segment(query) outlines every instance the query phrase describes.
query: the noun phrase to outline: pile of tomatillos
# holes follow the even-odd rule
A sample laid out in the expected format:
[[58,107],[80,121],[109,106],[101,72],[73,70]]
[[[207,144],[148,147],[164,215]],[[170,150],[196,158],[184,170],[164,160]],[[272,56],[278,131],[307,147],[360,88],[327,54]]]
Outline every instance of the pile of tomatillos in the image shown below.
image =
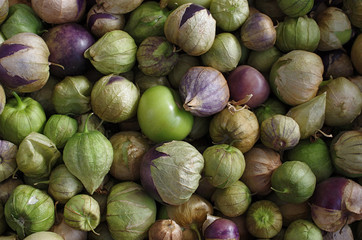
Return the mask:
[[362,0],[48,0],[0,0],[0,239],[7,240],[203,240],[219,239],[236,240],[263,239],[288,240],[362,240]]

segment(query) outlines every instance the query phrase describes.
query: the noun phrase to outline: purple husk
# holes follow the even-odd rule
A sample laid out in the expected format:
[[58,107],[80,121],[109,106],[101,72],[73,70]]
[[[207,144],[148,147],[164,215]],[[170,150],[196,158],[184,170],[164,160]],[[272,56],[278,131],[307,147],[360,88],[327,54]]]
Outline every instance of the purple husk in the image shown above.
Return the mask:
[[112,15],[113,14],[105,13],[96,13],[94,14],[93,14],[89,17],[88,22],[88,28],[91,29],[92,27],[98,19],[106,19],[115,20],[118,18]]
[[161,203],[164,203],[159,194],[152,178],[151,169],[152,167],[156,167],[153,163],[152,161],[160,157],[168,156],[167,154],[157,151],[157,148],[163,144],[164,143],[159,143],[154,146],[148,150],[145,154],[142,159],[140,170],[140,177],[141,183],[146,192],[153,198],[157,201]]
[[213,222],[205,229],[204,234],[205,240],[212,239],[218,239],[239,240],[240,238],[238,229],[235,223],[232,221],[228,219],[222,218],[218,218]]
[[117,81],[122,81],[126,79],[127,78],[125,78],[121,76],[115,75],[111,77],[110,77],[107,83],[107,85],[111,84]]
[[[179,28],[181,28],[184,23],[190,18],[194,16],[196,12],[207,9],[201,6],[196,4],[192,4],[186,8],[181,20]],[[207,10],[207,12],[210,16],[210,12]]]

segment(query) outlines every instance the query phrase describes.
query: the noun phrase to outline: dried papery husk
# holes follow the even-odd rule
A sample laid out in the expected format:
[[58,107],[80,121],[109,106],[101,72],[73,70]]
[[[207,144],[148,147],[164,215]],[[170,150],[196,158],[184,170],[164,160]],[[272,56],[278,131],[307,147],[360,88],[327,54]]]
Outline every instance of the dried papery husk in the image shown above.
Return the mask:
[[200,117],[207,117],[219,112],[225,108],[228,102],[230,95],[229,87],[225,78],[222,73],[214,68],[210,67],[200,66],[196,66],[189,69],[184,75],[181,80],[179,88],[180,95],[184,102],[183,107],[186,111],[188,111],[193,115]]
[[139,180],[140,176],[140,166],[142,159],[143,155],[146,153],[150,146],[147,140],[143,137],[141,133],[136,131],[122,131],[114,134],[109,140],[112,144],[114,152],[113,160],[110,171],[110,174],[114,177],[119,180],[127,181],[135,181]]
[[239,41],[235,35],[231,33],[225,32],[216,35],[215,39],[211,48],[205,53],[201,55],[201,59],[204,65],[212,67],[222,72],[226,72],[231,71],[236,68],[241,58],[242,52],[241,47]]
[[320,39],[320,31],[318,25],[314,19],[305,15],[297,18],[287,17],[283,21],[278,23],[276,27],[276,34],[277,32],[276,41],[276,45],[280,50],[284,52],[288,52],[294,50],[304,50],[312,52],[316,50],[318,46]]
[[358,86],[361,92],[362,92],[362,75],[356,75],[348,77],[349,80]]
[[209,133],[211,138],[214,143],[222,143],[231,144],[233,141],[233,146],[238,148],[242,153],[249,151],[259,139],[259,124],[257,119],[254,113],[246,108],[239,106],[234,107],[226,108],[220,112],[214,115],[210,122]]
[[99,79],[94,85],[91,92],[91,107],[95,114],[103,120],[108,122],[117,123],[131,118],[136,115],[137,108],[140,96],[139,90],[134,83],[127,79],[121,76],[110,74]]
[[245,170],[240,180],[246,184],[250,190],[252,194],[256,194],[262,196],[268,195],[271,191],[271,176],[274,170],[278,168],[282,164],[279,153],[273,150],[262,145],[257,145],[245,153],[245,161],[246,165]]
[[309,13],[313,6],[314,2],[314,0],[277,0],[277,3],[280,8],[282,11],[283,12],[290,17],[297,17],[307,15],[305,14]]
[[61,152],[57,148],[53,142],[46,136],[40,133],[33,132],[26,136],[22,141],[19,146],[16,156],[16,161],[18,169],[23,172],[26,176],[34,178],[42,178],[47,177],[51,174],[52,169],[59,161],[61,156]]
[[169,218],[173,220],[183,228],[196,229],[200,229],[202,225],[206,219],[208,214],[212,215],[214,211],[211,203],[207,200],[197,194],[193,194],[188,201],[180,205],[175,206],[167,205],[166,208]]
[[289,110],[285,115],[292,118],[297,122],[299,126],[300,132],[300,139],[305,139],[309,137],[314,135],[317,131],[321,129],[324,124],[325,119],[326,99],[326,92],[321,94],[304,103],[300,104],[289,109]]
[[151,240],[182,240],[182,228],[174,221],[170,219],[160,219],[153,223],[148,232],[148,239]]
[[260,127],[260,139],[263,144],[267,147],[274,149],[276,151],[283,151],[292,148],[297,145],[300,139],[300,129],[298,124],[293,118],[283,115],[277,114],[263,121]]
[[69,199],[66,203],[64,207],[64,220],[66,224],[78,230],[85,231],[93,231],[97,227],[100,222],[100,210],[98,202],[94,198],[89,195],[85,194],[78,194]]
[[5,205],[6,202],[12,193],[15,188],[19,185],[23,184],[23,180],[19,178],[12,177],[0,182],[0,204]]
[[257,200],[259,201],[254,201],[248,209],[246,213],[246,225],[248,230],[254,237],[261,238],[271,238],[277,235],[277,233],[281,231],[282,227],[282,216],[279,208],[276,204],[269,200]]
[[323,240],[350,240],[359,239],[359,237],[357,234],[355,239],[353,232],[351,228],[347,223],[346,225],[344,225],[342,229],[334,232],[324,232],[322,233],[323,237]]
[[96,2],[97,4],[102,6],[105,10],[111,13],[118,14],[123,14],[128,13],[134,10],[140,5],[142,4],[143,0],[121,0],[123,1],[115,0],[96,0]]
[[323,74],[325,79],[335,78],[342,77],[349,77],[353,75],[354,74],[354,70],[352,62],[350,57],[347,53],[346,51],[339,49],[338,50],[334,50],[327,52],[327,54],[323,56],[322,54],[322,58],[324,65],[324,74]]
[[134,182],[126,181],[114,185],[111,190],[107,199],[107,213],[106,218],[109,230],[114,240],[115,239],[145,239],[148,233],[147,231],[156,220],[157,209],[155,200],[148,195],[144,190],[142,186]]
[[250,15],[243,24],[241,28],[241,40],[244,46],[252,50],[259,51],[263,51],[273,47],[276,41],[276,31],[273,22],[269,16],[259,12]]
[[325,124],[329,126],[341,126],[349,124],[361,113],[362,105],[362,93],[357,85],[353,83],[345,77],[341,77],[324,82],[324,84],[320,86],[318,94],[322,93],[327,92],[326,101]]
[[355,69],[358,73],[362,75],[362,46],[362,34],[359,34],[354,41],[352,45],[352,47],[350,55],[352,63]]
[[77,22],[81,20],[85,12],[86,8],[86,1],[80,0],[82,1],[76,0],[32,0],[31,5],[34,10],[41,19],[48,23],[53,24],[59,24],[73,22]]
[[125,24],[125,15],[123,14],[113,14],[106,11],[101,5],[95,4],[88,11],[86,20],[88,28],[91,32],[91,33],[97,37],[101,37],[106,33],[113,30],[120,30],[124,28]]
[[133,38],[126,32],[122,30],[113,30],[105,34],[100,38],[84,52],[84,57],[90,60],[91,64],[100,72],[104,75],[113,74],[118,74],[127,72],[132,69],[136,62],[136,58],[137,46]]
[[138,48],[136,56],[138,64],[138,68],[145,74],[151,76],[165,76],[170,73],[170,72],[176,64],[178,59],[178,54],[175,49],[174,45],[169,42],[165,37],[161,36],[151,36],[144,39],[140,44]]
[[322,231],[310,220],[301,219],[297,219],[291,223],[290,224],[287,228],[284,235],[284,240],[302,239],[311,240],[323,240]]
[[322,181],[328,178],[333,174],[334,170],[331,159],[330,154],[329,147],[325,141],[321,138],[318,138],[314,140],[305,139],[300,141],[296,146],[291,149],[284,152],[284,160],[295,161],[299,161],[307,163],[315,175],[317,183]]
[[323,80],[323,76],[324,66],[321,57],[314,53],[303,50],[293,50],[280,57],[273,65],[270,71],[269,80],[270,85],[273,92],[280,100],[289,105],[294,106],[306,102],[316,96],[320,85]]
[[231,145],[223,144],[217,144],[207,148],[203,151],[203,155],[205,163],[203,173],[207,180],[214,186],[218,188],[225,188],[230,186],[238,180],[243,175],[245,168],[245,161],[243,153],[237,148]]
[[252,198],[251,193],[248,187],[242,181],[238,180],[228,187],[223,189],[217,188],[214,192],[211,198],[211,202],[215,205],[213,207],[225,215],[229,217],[236,217],[241,215],[245,213],[249,207],[251,203]]
[[353,25],[358,28],[362,28],[362,5],[361,1],[355,0],[343,0],[343,8],[342,8],[344,11],[348,16],[352,24]]
[[5,91],[2,85],[0,83],[0,114],[1,114],[5,106],[6,102],[6,96]]
[[189,55],[194,56],[200,56],[209,50],[214,42],[216,30],[216,22],[209,10],[199,5],[192,3],[185,3],[170,13],[166,20],[164,27],[164,33],[168,41],[178,46]]
[[71,174],[64,164],[60,164],[54,169],[52,171],[50,175],[49,180],[48,192],[54,199],[55,200],[62,204],[64,204],[71,198],[82,191],[83,190],[83,186],[81,182],[73,175]]
[[155,1],[144,1],[140,6],[130,13],[128,19],[124,28],[124,30],[132,36],[137,44],[139,45],[142,41],[148,37],[153,36],[164,36],[164,25],[167,18],[170,12],[168,8],[162,8],[160,5],[162,4]]
[[224,31],[227,32],[231,32],[237,30],[246,20],[249,15],[249,4],[247,0],[212,0],[209,9],[216,21],[216,25]]
[[42,88],[46,83],[50,75],[48,58],[50,54],[49,50],[44,40],[36,34],[26,32],[17,34],[6,40],[1,45],[0,50],[1,56],[0,60],[1,76],[1,84],[10,89],[18,92],[27,93],[36,91]]
[[6,19],[8,15],[9,9],[9,1],[7,0],[1,0],[0,3],[0,24],[2,24]]
[[51,100],[56,112],[60,114],[73,114],[77,115],[82,114],[87,112],[91,109],[90,100],[90,96],[93,85],[93,83],[89,81],[89,79],[83,75],[77,76],[68,76],[66,77],[55,85],[53,91]]
[[330,147],[330,151],[333,164],[335,168],[338,173],[350,178],[358,177],[362,177],[362,131],[352,130],[347,130],[349,131],[344,131],[335,136],[332,141]]
[[317,15],[316,20],[320,30],[320,41],[317,49],[321,51],[328,51],[342,48],[344,44],[348,42],[351,38],[352,34],[352,28],[351,23],[347,15],[343,11],[342,9],[332,6],[327,8],[321,12]]
[[209,8],[211,3],[211,0],[195,0],[189,1],[191,0],[161,0],[161,2],[166,2],[166,6],[171,9],[174,9],[183,4],[192,2],[196,4],[200,5],[206,8]]
[[331,177],[319,183],[316,188],[312,198],[310,199],[311,207],[311,213],[312,219],[317,226],[321,229],[328,232],[333,232],[340,231],[346,224],[350,224],[357,221],[362,220],[362,206],[360,202],[362,198],[362,186],[356,182],[348,178],[336,176],[335,177]]
[[1,182],[13,175],[17,167],[16,159],[16,155],[19,147],[11,142],[4,140],[0,140],[0,182]]
[[53,225],[55,221],[55,210],[54,203],[51,197],[45,192],[34,188],[28,185],[23,184],[16,187],[11,195],[9,199],[6,203],[4,208],[6,221],[9,227],[16,232],[19,238],[23,239],[27,236],[35,232],[46,231],[50,229]]
[[173,87],[178,90],[180,82],[184,74],[192,67],[197,66],[201,66],[201,60],[196,56],[191,56],[185,53],[181,53],[176,64],[172,70],[168,75],[167,77],[172,87]]

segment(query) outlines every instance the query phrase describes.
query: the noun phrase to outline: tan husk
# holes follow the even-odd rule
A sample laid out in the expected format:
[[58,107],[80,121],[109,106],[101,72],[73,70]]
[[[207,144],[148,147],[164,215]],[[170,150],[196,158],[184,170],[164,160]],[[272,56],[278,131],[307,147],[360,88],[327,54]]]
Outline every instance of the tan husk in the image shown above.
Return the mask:
[[149,240],[182,240],[182,228],[174,221],[170,219],[160,219],[151,225],[151,226],[148,232],[148,234]]

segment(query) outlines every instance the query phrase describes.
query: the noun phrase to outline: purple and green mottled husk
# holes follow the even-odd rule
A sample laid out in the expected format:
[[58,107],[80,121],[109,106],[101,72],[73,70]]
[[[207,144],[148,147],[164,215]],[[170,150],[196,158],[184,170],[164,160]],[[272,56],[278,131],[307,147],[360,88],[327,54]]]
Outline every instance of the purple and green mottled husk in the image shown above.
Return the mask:
[[197,66],[189,69],[185,74],[181,80],[179,88],[180,95],[184,101],[184,105],[185,110],[190,111],[193,115],[201,117],[207,117],[219,112],[225,108],[229,99],[230,95],[229,88],[227,82],[222,73],[215,69],[210,67]]

